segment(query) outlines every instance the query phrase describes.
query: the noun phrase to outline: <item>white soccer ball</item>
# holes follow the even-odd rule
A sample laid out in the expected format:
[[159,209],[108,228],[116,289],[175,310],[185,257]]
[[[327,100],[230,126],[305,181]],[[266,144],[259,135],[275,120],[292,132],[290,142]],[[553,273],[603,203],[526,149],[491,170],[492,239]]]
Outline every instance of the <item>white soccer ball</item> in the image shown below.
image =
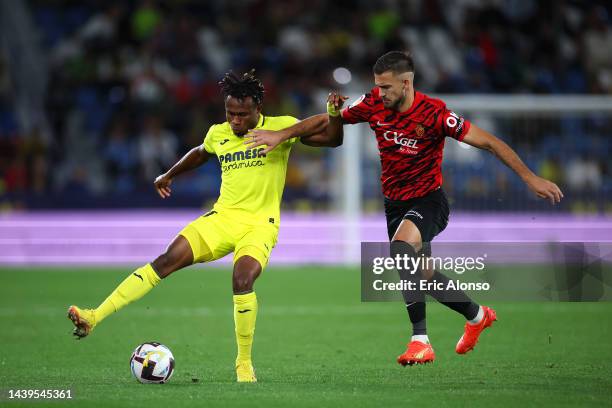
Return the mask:
[[172,352],[165,346],[157,342],[147,342],[138,346],[134,351],[130,359],[130,366],[132,374],[140,383],[153,383],[162,384],[167,382],[174,373],[175,361]]

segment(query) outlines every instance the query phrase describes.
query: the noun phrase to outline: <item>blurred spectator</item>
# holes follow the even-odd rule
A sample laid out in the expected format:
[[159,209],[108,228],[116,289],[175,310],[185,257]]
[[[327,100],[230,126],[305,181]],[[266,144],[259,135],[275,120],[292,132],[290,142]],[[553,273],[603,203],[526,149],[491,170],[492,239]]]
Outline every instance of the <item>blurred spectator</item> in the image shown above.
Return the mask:
[[134,142],[129,138],[127,126],[124,120],[120,120],[113,123],[109,133],[109,139],[104,149],[104,157],[107,173],[109,177],[110,190],[121,192],[128,192],[133,190],[135,186],[135,174],[138,164],[138,156],[136,151]]
[[587,22],[588,24],[584,37],[586,52],[586,62],[587,68],[595,81],[598,90],[605,93],[612,93],[612,30],[610,27],[610,17],[608,12],[603,6],[594,6],[589,13]]
[[582,156],[572,160],[569,164],[566,171],[567,177],[567,183],[571,190],[581,192],[591,192],[600,190],[602,186],[602,170],[597,161],[591,160],[586,156]]
[[[288,114],[302,118],[322,110],[321,92],[340,85],[332,80],[332,70],[343,65],[351,70],[353,81],[342,91],[361,92],[372,84],[371,67],[377,56],[393,48],[412,50],[415,59],[417,88],[426,93],[612,93],[612,49],[611,6],[604,2],[563,2],[556,4],[532,0],[510,1],[458,0],[450,7],[442,0],[391,1],[339,0],[335,2],[286,0],[280,8],[276,3],[262,0],[231,2],[221,0],[168,2],[145,0],[137,2],[78,2],[29,0],[30,11],[38,28],[38,48],[48,53],[49,80],[46,104],[53,143],[35,147],[21,129],[9,61],[0,51],[0,183],[11,189],[46,192],[53,186],[61,190],[131,193],[150,187],[151,180],[195,144],[200,144],[209,125],[226,120],[217,84],[223,71],[255,68],[266,86],[265,115]],[[589,135],[599,142],[587,144],[577,136],[564,141],[563,152],[558,151],[558,135],[586,130],[587,120],[573,119],[571,129],[560,119],[551,120],[528,131],[493,117],[485,123],[479,117],[476,123],[508,139],[540,174],[562,184],[567,179],[572,188],[610,188],[609,174],[602,171],[599,157],[609,146],[610,117],[601,117]],[[446,173],[455,193],[481,198],[494,193],[511,196],[518,186],[502,167],[487,165],[486,154],[449,142]],[[287,182],[288,190],[316,200],[333,195],[327,149],[314,158],[297,144]],[[371,183],[378,168],[368,164],[364,183]],[[87,167],[73,167],[87,158]],[[369,187],[365,194],[380,194]],[[576,157],[585,152],[590,159]]]
[[48,163],[47,157],[48,155],[48,144],[40,128],[35,128],[24,142],[22,148],[26,163],[28,175],[28,184],[30,189],[37,194],[41,194],[46,192],[49,180]]
[[162,20],[162,16],[154,1],[147,0],[142,2],[138,9],[133,14],[131,22],[133,35],[138,40],[145,40],[152,36],[156,28],[158,27]]
[[538,175],[547,179],[559,185],[564,185],[564,174],[563,170],[560,165],[558,160],[555,156],[551,158],[545,158],[540,165]]
[[26,163],[23,157],[14,157],[5,171],[4,181],[5,187],[7,192],[12,193],[17,192],[21,193],[26,191],[27,185],[27,174]]
[[123,11],[121,4],[110,4],[107,9],[97,13],[90,18],[80,31],[80,36],[85,43],[90,44],[94,43],[99,44],[109,44],[116,39],[119,24]]
[[150,116],[145,121],[143,132],[139,138],[138,144],[139,158],[142,168],[142,173],[145,183],[151,183],[156,177],[164,172],[172,166],[177,161],[177,154],[178,140],[174,133],[164,128],[161,121],[158,117]]

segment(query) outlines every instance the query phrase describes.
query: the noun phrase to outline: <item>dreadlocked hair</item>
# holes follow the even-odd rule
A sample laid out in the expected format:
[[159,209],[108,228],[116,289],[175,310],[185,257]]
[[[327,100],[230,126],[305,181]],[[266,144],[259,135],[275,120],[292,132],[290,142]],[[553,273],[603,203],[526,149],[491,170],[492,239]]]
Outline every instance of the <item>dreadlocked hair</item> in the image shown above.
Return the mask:
[[251,97],[256,105],[260,105],[262,103],[264,95],[264,87],[261,81],[255,77],[255,70],[253,69],[239,76],[232,71],[227,72],[219,83],[224,98],[231,96],[241,100],[245,99],[247,97]]

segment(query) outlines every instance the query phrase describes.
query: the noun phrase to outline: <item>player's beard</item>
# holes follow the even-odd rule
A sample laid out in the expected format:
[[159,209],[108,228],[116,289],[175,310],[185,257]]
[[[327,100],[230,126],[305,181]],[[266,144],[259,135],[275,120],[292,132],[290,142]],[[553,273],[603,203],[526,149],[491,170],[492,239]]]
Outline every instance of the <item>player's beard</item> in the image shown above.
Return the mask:
[[402,106],[406,98],[406,97],[404,94],[403,96],[399,98],[389,106],[389,109],[399,111],[401,106]]

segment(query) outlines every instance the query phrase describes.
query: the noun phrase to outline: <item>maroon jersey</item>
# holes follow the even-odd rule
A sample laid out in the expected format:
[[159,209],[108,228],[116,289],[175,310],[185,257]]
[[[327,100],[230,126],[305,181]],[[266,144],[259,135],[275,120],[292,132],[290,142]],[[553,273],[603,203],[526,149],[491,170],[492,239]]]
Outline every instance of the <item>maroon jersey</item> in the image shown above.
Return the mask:
[[370,93],[364,95],[348,107],[342,110],[342,119],[346,123],[368,122],[376,136],[382,167],[381,181],[384,196],[392,200],[406,200],[416,197],[420,197],[442,186],[441,167],[445,137],[448,136],[461,141],[469,131],[470,123],[447,108],[444,102],[416,91],[413,104],[406,112],[400,112],[385,108],[379,94],[379,88],[375,86]]

